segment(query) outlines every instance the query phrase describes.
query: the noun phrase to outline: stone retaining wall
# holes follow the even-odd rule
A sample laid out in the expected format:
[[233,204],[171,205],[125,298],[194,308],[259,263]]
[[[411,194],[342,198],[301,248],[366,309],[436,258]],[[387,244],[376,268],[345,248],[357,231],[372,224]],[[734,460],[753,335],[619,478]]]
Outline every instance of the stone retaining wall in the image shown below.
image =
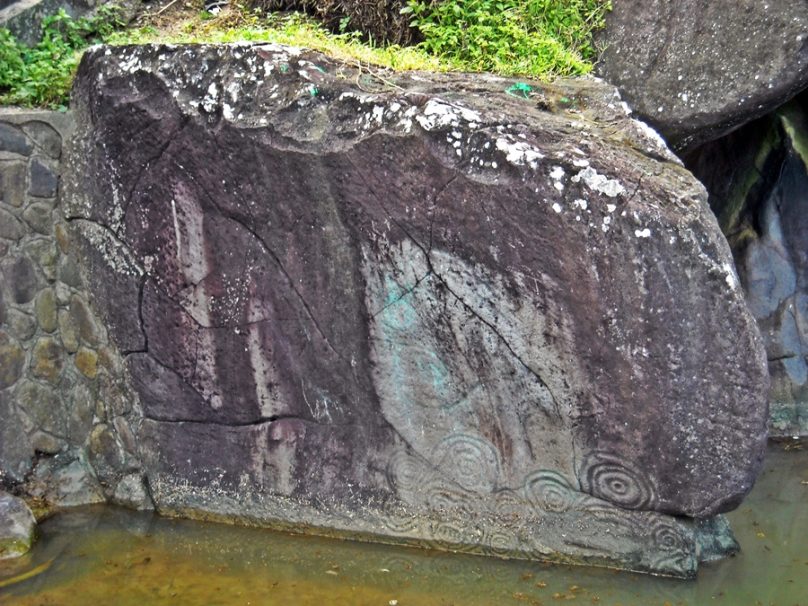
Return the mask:
[[150,502],[140,474],[128,418],[135,398],[127,392],[120,357],[108,340],[106,329],[93,311],[67,229],[59,210],[61,144],[71,130],[71,116],[63,113],[6,109],[0,112],[0,420],[0,484],[11,486],[26,483],[26,491],[56,504],[76,504],[109,499],[143,508]]

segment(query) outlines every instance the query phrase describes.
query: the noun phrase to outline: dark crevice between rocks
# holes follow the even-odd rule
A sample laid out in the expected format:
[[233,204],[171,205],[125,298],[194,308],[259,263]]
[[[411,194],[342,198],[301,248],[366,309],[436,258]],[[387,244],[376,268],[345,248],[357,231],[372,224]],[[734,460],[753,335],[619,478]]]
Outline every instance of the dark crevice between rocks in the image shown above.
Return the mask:
[[704,145],[682,157],[686,167],[705,185],[709,195],[709,204],[731,246],[736,263],[748,244],[762,234],[761,210],[780,178],[789,150],[780,121],[775,113],[755,121],[722,138]]
[[746,125],[719,139],[704,145],[682,156],[685,165],[707,188],[710,205],[729,243],[750,310],[757,321],[765,342],[772,381],[770,396],[770,427],[773,435],[807,435],[808,428],[808,90],[803,92],[773,112]]
[[281,420],[289,419],[307,423],[316,423],[316,421],[295,415],[274,415],[266,417],[260,417],[254,420],[238,422],[226,422],[218,420],[209,420],[186,418],[169,418],[144,415],[145,419],[161,423],[173,423],[211,425],[230,427],[247,427],[263,425]]

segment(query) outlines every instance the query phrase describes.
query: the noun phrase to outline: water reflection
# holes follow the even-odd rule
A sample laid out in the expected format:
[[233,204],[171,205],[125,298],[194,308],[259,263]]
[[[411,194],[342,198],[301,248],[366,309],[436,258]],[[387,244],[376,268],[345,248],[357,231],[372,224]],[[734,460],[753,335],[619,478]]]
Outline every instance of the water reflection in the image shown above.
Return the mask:
[[[518,562],[296,536],[260,530],[167,519],[111,508],[84,509],[55,517],[42,526],[43,535],[34,552],[16,563],[0,565],[0,603],[18,605],[221,605],[244,604],[277,605],[369,605],[428,606],[514,604],[544,605],[556,603],[642,605],[706,604],[808,606],[808,449],[786,452],[782,446],[772,445],[763,475],[744,505],[730,516],[744,552],[735,558],[703,567],[698,582],[669,580],[596,569]],[[34,572],[30,578],[11,583],[16,577]]]

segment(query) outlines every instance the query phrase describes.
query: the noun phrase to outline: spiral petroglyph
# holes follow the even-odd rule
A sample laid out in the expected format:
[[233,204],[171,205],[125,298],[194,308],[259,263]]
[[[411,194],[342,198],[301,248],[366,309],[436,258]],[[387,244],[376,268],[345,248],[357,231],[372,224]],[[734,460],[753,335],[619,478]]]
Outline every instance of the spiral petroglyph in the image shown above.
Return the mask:
[[688,542],[686,537],[682,530],[674,524],[660,519],[655,519],[652,525],[652,529],[650,534],[655,546],[659,551],[668,553],[675,552],[682,553],[686,551],[688,546]]
[[509,489],[503,489],[494,492],[494,506],[497,516],[506,521],[515,521],[524,517],[526,500],[513,490]]
[[587,456],[582,464],[579,476],[582,490],[597,497],[628,509],[637,509],[642,510],[653,509],[657,501],[657,491],[652,479],[631,464],[610,453],[594,452]]
[[640,568],[674,576],[686,576],[696,568],[696,548],[692,534],[688,534],[686,525],[676,520],[654,512],[628,511],[614,507],[610,509],[589,510],[592,527],[588,537],[576,537],[569,539],[571,544],[608,555],[620,549],[625,549],[627,553],[643,554],[642,559],[635,564]]
[[571,487],[567,479],[559,473],[548,470],[541,470],[528,476],[525,481],[525,494],[527,499],[533,507],[546,512],[562,513],[576,507],[577,497],[579,493]]
[[425,469],[425,464],[416,457],[411,454],[404,449],[399,449],[393,453],[388,461],[386,472],[387,480],[390,487],[393,490],[400,496],[411,494],[420,486],[424,479]]
[[681,576],[686,575],[687,571],[694,570],[697,566],[697,559],[694,551],[679,550],[675,551],[665,552],[652,558],[648,566],[649,569],[656,571],[661,574],[665,574],[673,576]]
[[434,512],[467,515],[475,510],[477,500],[474,494],[463,489],[463,488],[436,476],[428,480],[424,486],[424,492],[426,496],[426,502],[429,509]]
[[516,539],[514,536],[504,531],[496,530],[486,530],[482,542],[486,553],[500,557],[504,557],[514,550]]
[[381,518],[382,523],[391,534],[408,536],[417,533],[421,525],[421,518],[418,513],[401,510],[395,511],[388,511]]
[[481,494],[489,494],[496,488],[500,473],[500,465],[498,452],[490,442],[479,437],[467,434],[455,434],[444,439],[435,447],[433,459],[438,469],[447,477],[466,490]]
[[472,534],[463,525],[461,521],[437,521],[430,524],[430,532],[432,540],[436,542],[438,546],[442,547],[451,546],[453,551],[466,552],[472,552],[475,548],[475,543],[479,541],[479,537]]

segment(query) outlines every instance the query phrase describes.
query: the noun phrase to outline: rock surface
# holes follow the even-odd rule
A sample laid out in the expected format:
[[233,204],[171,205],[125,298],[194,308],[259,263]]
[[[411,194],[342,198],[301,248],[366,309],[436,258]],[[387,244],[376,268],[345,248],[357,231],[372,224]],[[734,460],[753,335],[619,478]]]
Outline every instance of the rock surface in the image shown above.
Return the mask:
[[35,539],[36,529],[36,521],[31,511],[23,500],[4,492],[0,491],[0,560],[20,557],[29,551]]
[[58,506],[104,501],[125,502],[145,509],[152,506],[147,493],[136,491],[134,477],[142,477],[127,419],[133,412],[133,399],[125,387],[123,361],[107,340],[106,330],[88,303],[86,286],[79,270],[75,246],[61,220],[59,175],[62,139],[70,133],[73,118],[67,113],[4,108],[0,110],[0,421],[0,483]]
[[125,358],[145,418],[134,428],[154,501],[160,511],[302,525],[368,537],[530,557],[557,558],[679,575],[694,573],[705,526],[664,514],[707,517],[736,506],[753,484],[765,446],[767,372],[762,343],[743,300],[726,243],[707,205],[704,191],[649,128],[624,114],[613,88],[589,79],[535,87],[526,100],[505,94],[512,81],[485,76],[365,75],[317,54],[273,45],[96,48],[85,54],[73,92],[78,131],[69,148],[64,207],[95,285],[94,302]]
[[751,311],[758,322],[766,344],[772,381],[770,401],[771,433],[784,436],[808,435],[808,94],[803,94],[775,113],[733,133],[726,138],[704,146],[684,159],[710,191],[710,201],[730,242]]
[[601,75],[617,86],[639,115],[653,125],[677,148],[686,149],[716,138],[742,124],[771,111],[808,86],[808,2],[799,0],[613,0],[613,11],[607,17],[607,27],[600,35],[599,43],[605,47],[598,69]]

